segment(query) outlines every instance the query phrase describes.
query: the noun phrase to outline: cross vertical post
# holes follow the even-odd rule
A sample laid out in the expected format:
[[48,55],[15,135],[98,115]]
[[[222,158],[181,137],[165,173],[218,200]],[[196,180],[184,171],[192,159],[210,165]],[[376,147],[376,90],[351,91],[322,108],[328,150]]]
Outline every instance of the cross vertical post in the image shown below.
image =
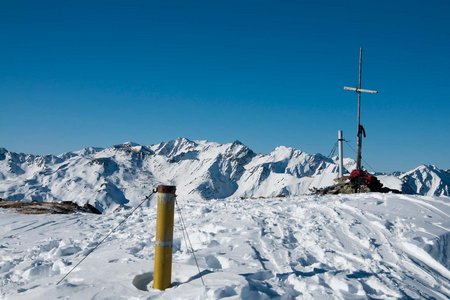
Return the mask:
[[[359,170],[361,169],[362,147],[362,133],[360,121],[361,113],[361,92],[357,90],[358,100],[357,122],[357,169]],[[359,58],[359,65],[358,72],[359,70],[358,81],[358,90],[362,89],[361,88],[362,82],[362,47],[360,47]]]
[[338,147],[339,165],[339,177],[340,179],[343,175],[343,171],[344,167],[343,166],[343,140],[344,142],[342,130],[338,130]]
[[357,164],[356,169],[361,170],[362,166],[361,162],[362,160],[362,135],[365,134],[364,128],[361,124],[361,93],[366,93],[375,94],[379,91],[364,89],[362,89],[362,47],[360,47],[359,56],[358,80],[358,85],[356,88],[352,87],[344,87],[344,91],[345,90],[353,91],[357,93],[358,100],[357,117],[357,156],[356,160]]

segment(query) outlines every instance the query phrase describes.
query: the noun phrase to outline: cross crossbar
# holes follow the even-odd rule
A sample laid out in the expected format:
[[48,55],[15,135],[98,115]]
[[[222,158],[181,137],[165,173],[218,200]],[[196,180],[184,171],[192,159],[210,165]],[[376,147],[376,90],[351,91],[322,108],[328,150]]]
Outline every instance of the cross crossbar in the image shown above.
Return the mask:
[[377,94],[379,92],[375,90],[373,90],[363,89],[351,87],[344,87],[344,90],[353,91],[360,93],[361,92],[373,94]]

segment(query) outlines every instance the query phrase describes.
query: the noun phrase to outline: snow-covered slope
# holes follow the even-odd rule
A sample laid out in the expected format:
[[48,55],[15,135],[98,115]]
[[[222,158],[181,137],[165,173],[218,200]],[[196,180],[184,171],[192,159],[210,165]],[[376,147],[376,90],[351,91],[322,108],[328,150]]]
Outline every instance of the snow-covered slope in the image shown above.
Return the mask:
[[[0,198],[19,201],[72,201],[82,205],[89,202],[101,211],[121,205],[133,205],[145,196],[158,184],[172,184],[177,186],[178,193],[204,199],[213,199],[235,197],[269,197],[307,194],[312,187],[323,187],[333,184],[338,170],[336,158],[330,159],[319,154],[312,155],[302,151],[282,146],[267,154],[257,154],[238,141],[226,144],[221,144],[205,141],[192,141],[182,138],[149,146],[144,146],[133,143],[126,143],[103,149],[92,147],[56,156],[52,155],[40,156],[10,152],[5,149],[0,148]],[[387,186],[428,195],[449,195],[449,173],[430,166],[424,166],[399,176],[386,177]],[[354,160],[345,159],[345,165],[350,169],[354,167]]]
[[155,231],[155,196],[147,207],[139,209],[58,286],[56,284],[68,271],[96,246],[99,241],[128,214],[129,210],[121,210],[115,214],[35,215],[19,215],[10,211],[0,210],[0,298],[15,299],[292,299],[450,299],[450,201],[448,197],[432,197],[369,193],[354,195],[288,197],[284,198],[249,200],[236,199],[203,201],[180,194],[178,200],[196,255],[204,282],[203,286],[194,260],[183,239],[178,215],[175,216],[172,287],[163,292],[152,289]]

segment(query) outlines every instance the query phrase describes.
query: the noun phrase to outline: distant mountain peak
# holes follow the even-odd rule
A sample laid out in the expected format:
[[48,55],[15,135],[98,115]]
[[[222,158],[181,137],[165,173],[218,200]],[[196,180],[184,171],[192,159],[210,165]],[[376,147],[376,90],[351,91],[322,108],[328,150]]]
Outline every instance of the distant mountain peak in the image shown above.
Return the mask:
[[70,152],[64,153],[60,156],[70,155],[72,154],[81,155],[88,155],[96,153],[100,151],[104,150],[104,148],[97,147],[93,147],[89,146],[90,147],[86,147],[75,152]]
[[174,140],[177,141],[179,143],[194,143],[193,141],[187,138],[183,137],[178,137]]
[[129,146],[133,147],[135,146],[139,146],[141,145],[135,142],[129,141],[127,141],[122,144],[123,145]]
[[235,145],[240,145],[245,146],[248,147],[240,141],[239,140],[235,140],[230,144]]
[[425,195],[450,195],[450,174],[444,170],[439,169],[435,165],[427,164],[423,164],[410,171],[404,173],[399,176],[406,184],[404,188],[405,192],[411,192],[420,194]]
[[125,143],[113,145],[112,147],[108,148],[114,151],[118,151],[122,153],[128,154],[139,155],[140,159],[142,156],[155,154],[154,153],[154,151],[147,147],[133,142],[125,142]]
[[140,144],[130,141],[126,141],[126,142],[118,144],[113,145],[112,147],[117,149],[128,148],[139,146],[141,146]]
[[151,146],[152,150],[157,154],[169,157],[173,157],[178,155],[182,153],[188,152],[194,150],[198,145],[197,143],[186,138],[182,138],[180,137],[173,140],[171,140],[167,142],[163,142],[159,144]]

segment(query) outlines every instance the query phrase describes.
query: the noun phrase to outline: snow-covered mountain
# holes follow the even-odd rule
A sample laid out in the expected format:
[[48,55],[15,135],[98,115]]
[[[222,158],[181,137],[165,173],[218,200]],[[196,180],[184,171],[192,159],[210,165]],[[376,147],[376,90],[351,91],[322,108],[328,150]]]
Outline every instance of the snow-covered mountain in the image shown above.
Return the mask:
[[406,183],[405,188],[405,192],[411,192],[419,194],[428,195],[450,195],[450,170],[442,170],[432,165],[422,165],[414,169],[401,175],[400,178]]
[[[172,184],[177,186],[178,194],[205,199],[218,199],[230,197],[268,197],[307,194],[310,188],[331,185],[337,176],[338,167],[336,159],[331,159],[319,154],[312,155],[297,149],[281,146],[268,154],[257,154],[239,141],[223,144],[206,141],[192,141],[182,137],[168,142],[147,146],[129,142],[103,149],[91,147],[57,156],[53,155],[42,156],[10,152],[5,149],[0,148],[0,198],[19,201],[72,201],[81,205],[89,203],[102,210],[120,205],[132,205],[144,197],[158,184]],[[406,192],[415,192],[428,195],[449,195],[450,178],[449,173],[432,166],[422,166],[414,170],[397,176],[386,176],[384,184],[394,188],[398,186]],[[350,169],[354,167],[354,160],[346,159],[344,164]]]
[[397,172],[390,174],[378,175],[379,178],[384,185],[394,189],[400,190],[404,193],[409,194],[415,194],[431,196],[450,196],[450,170],[442,170],[433,165],[421,165],[410,171],[402,173],[403,172]]

